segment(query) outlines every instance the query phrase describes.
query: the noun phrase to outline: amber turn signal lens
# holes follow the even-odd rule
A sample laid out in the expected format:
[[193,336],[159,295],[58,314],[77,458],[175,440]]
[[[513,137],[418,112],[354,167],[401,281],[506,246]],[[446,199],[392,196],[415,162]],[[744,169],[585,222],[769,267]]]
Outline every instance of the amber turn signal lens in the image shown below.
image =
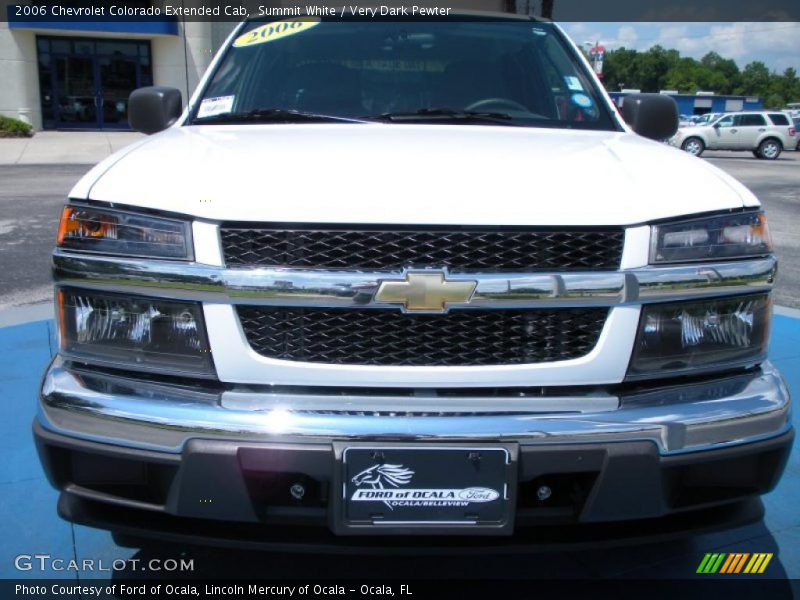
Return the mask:
[[58,335],[59,347],[63,350],[65,347],[65,339],[63,335],[66,323],[65,316],[65,295],[62,289],[58,288],[56,291],[56,306],[58,323],[57,321],[58,329],[57,328]]
[[105,238],[116,239],[117,220],[112,216],[95,213],[87,214],[87,211],[67,206],[63,209],[58,231],[57,245],[61,246],[67,238]]
[[77,227],[75,220],[72,218],[73,208],[69,206],[65,206],[62,211],[61,218],[59,223],[57,239],[57,245],[61,246],[68,233],[74,232]]
[[111,255],[188,260],[192,259],[191,246],[191,223],[187,220],[177,219],[102,207],[93,207],[70,204],[63,209],[58,229],[57,246],[70,251],[99,253]]

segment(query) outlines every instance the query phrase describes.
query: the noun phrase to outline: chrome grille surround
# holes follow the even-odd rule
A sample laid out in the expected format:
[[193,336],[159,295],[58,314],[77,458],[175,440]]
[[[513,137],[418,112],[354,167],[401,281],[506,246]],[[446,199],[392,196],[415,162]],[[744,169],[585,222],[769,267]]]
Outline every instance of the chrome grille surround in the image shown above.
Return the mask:
[[[381,279],[398,276],[398,273],[372,273],[270,268],[256,269],[233,269],[205,264],[81,254],[56,250],[53,255],[54,277],[57,283],[85,288],[217,303],[309,307],[362,307],[368,301],[372,307],[398,309],[396,305],[384,305],[370,301]],[[644,304],[705,297],[719,297],[771,290],[777,270],[777,259],[773,256],[754,259],[690,265],[648,266],[610,272],[453,275],[452,279],[467,278],[478,282],[469,307],[490,309],[603,306],[608,307]]]

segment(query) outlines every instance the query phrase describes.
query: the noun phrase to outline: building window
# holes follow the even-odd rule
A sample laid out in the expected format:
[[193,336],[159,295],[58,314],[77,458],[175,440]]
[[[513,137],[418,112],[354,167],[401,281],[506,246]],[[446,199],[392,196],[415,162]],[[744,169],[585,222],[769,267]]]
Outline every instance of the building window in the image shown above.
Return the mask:
[[127,117],[128,97],[133,90],[144,85],[152,85],[152,70],[149,41],[39,36],[37,42],[40,90],[44,129],[129,129]]

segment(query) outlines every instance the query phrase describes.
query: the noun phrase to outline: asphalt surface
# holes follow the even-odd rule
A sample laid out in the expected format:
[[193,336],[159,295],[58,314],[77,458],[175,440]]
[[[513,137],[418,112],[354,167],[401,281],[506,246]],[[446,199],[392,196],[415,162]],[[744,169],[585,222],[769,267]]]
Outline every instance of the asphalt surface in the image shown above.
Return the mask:
[[0,309],[43,301],[52,298],[52,282],[50,270],[50,256],[55,242],[60,212],[69,191],[82,175],[90,169],[92,165],[60,165],[16,166],[0,166],[0,263]]
[[[15,165],[0,167],[0,254],[3,258],[0,270],[0,309],[49,300],[52,295],[49,256],[54,242],[60,210],[71,187],[89,169],[91,165]],[[759,197],[767,210],[776,251],[781,260],[780,273],[775,292],[775,300],[778,305],[800,308],[800,199],[800,152],[786,152],[776,161],[756,160],[750,153],[706,152],[701,160],[708,160],[740,180]]]
[[776,304],[800,309],[800,152],[785,152],[775,161],[756,160],[749,152],[729,152],[715,151],[703,153],[703,158],[732,175],[754,192],[762,203],[766,211],[776,253],[780,261],[779,271],[774,298]]

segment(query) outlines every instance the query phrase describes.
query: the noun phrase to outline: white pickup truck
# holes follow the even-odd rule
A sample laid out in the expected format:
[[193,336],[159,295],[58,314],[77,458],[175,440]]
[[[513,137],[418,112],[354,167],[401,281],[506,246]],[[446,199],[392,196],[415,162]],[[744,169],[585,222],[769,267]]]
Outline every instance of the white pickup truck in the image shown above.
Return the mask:
[[72,191],[61,219],[53,260],[60,350],[45,372],[34,430],[43,465],[60,495],[59,512],[65,519],[115,531],[122,538],[159,537],[229,543],[344,543],[354,535],[496,536],[542,540],[569,527],[588,532],[599,523],[634,522],[637,530],[698,513],[704,526],[775,487],[793,439],[788,388],[766,357],[776,265],[764,214],[752,193],[721,170],[661,143],[677,128],[677,111],[671,99],[649,94],[628,97],[619,114],[576,47],[557,25],[529,18],[460,16],[433,20],[246,20],[232,33],[184,110],[179,91],[161,87],[139,89],[129,98],[130,124],[150,135],[94,167]]

